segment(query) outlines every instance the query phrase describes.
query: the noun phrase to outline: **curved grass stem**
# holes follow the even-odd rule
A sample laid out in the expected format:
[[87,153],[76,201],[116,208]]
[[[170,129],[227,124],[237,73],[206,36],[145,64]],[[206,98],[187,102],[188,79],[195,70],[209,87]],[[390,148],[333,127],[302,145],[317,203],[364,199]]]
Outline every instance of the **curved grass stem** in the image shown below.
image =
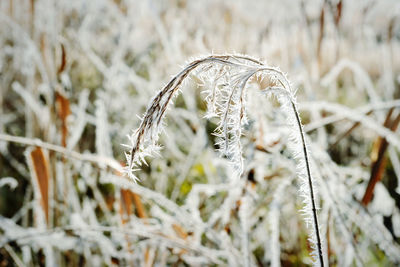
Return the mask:
[[[310,220],[314,228],[310,239],[313,243],[316,265],[324,266],[322,250],[322,245],[317,214],[315,190],[311,173],[310,160],[305,138],[305,134],[295,102],[295,93],[292,89],[289,81],[279,69],[267,66],[257,60],[244,56],[221,55],[219,56],[211,56],[191,62],[181,71],[163,88],[158,92],[149,105],[139,127],[131,137],[131,152],[126,156],[129,165],[126,170],[130,177],[137,180],[133,173],[135,166],[139,165],[144,161],[144,157],[150,154],[156,145],[161,128],[161,122],[171,100],[190,73],[201,66],[204,68],[198,72],[207,72],[217,65],[230,68],[230,72],[225,74],[227,82],[223,84],[230,84],[230,87],[222,86],[221,93],[222,97],[218,106],[222,107],[218,115],[221,120],[218,130],[218,134],[223,140],[219,142],[222,148],[222,154],[228,157],[235,166],[238,178],[242,173],[242,155],[240,139],[244,107],[243,92],[251,78],[257,74],[269,76],[280,87],[274,87],[267,91],[282,98],[281,103],[290,118],[294,115],[295,120],[289,120],[294,137],[293,142],[299,147],[294,149],[295,154],[301,155],[298,159],[298,166],[305,166],[298,169],[298,173],[302,181],[301,190],[306,201],[306,221]],[[220,76],[221,68],[217,68],[213,76]],[[215,101],[215,85],[210,98]]]

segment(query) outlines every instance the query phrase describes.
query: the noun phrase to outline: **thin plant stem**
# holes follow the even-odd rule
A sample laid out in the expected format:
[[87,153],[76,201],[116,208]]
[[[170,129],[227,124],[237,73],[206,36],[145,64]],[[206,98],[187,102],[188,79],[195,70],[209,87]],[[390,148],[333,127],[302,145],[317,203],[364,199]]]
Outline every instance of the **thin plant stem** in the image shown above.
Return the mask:
[[70,158],[74,158],[81,161],[86,161],[94,163],[100,166],[106,166],[119,172],[122,172],[122,167],[120,163],[114,159],[106,157],[93,154],[84,154],[74,151],[68,149],[64,147],[42,141],[43,140],[16,136],[5,134],[0,133],[0,141],[4,141],[9,142],[16,143],[24,145],[40,147],[44,149],[53,151],[61,154],[65,156]]
[[309,183],[310,197],[312,206],[312,210],[314,225],[317,241],[317,243],[318,255],[321,266],[323,267],[324,265],[322,250],[322,244],[320,235],[318,219],[314,193],[314,187],[311,174],[309,158],[308,151],[306,145],[304,133],[301,122],[295,103],[291,102],[291,105],[295,115],[301,138],[302,142],[302,146],[304,159],[306,164],[307,175],[308,183]]

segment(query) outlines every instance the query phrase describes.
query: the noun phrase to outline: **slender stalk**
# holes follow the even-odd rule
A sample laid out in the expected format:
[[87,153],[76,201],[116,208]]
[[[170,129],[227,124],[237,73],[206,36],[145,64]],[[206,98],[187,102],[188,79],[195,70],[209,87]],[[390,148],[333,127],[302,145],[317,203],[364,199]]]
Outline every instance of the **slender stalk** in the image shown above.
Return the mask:
[[309,186],[311,203],[312,205],[313,222],[315,233],[316,233],[317,243],[318,255],[321,266],[323,267],[324,265],[322,250],[322,246],[317,215],[317,211],[315,201],[314,190],[314,186],[312,180],[308,151],[306,145],[304,133],[299,115],[295,104],[291,100],[291,105],[294,113],[301,137],[303,153],[304,159],[306,164],[307,178]]
[[93,154],[84,154],[74,151],[68,149],[64,147],[49,143],[43,141],[39,139],[34,139],[23,137],[16,136],[5,134],[0,133],[0,141],[4,141],[9,142],[32,146],[40,147],[44,149],[53,151],[61,154],[65,156],[70,158],[74,158],[81,161],[86,161],[94,163],[100,166],[104,165],[113,169],[119,172],[124,171],[120,163],[114,159]]

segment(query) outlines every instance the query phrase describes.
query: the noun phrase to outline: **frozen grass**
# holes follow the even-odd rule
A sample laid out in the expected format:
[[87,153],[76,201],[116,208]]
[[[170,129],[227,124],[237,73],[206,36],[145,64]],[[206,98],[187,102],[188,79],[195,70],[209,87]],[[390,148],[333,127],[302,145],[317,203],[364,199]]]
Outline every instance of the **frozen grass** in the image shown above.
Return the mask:
[[[300,178],[301,184],[299,190],[304,199],[305,206],[303,210],[307,224],[312,224],[312,231],[309,239],[313,249],[314,260],[316,266],[324,266],[320,228],[318,222],[314,181],[311,171],[311,162],[303,128],[297,107],[295,94],[287,78],[279,69],[267,66],[261,62],[247,56],[235,55],[213,55],[191,62],[182,70],[162,89],[156,95],[150,103],[138,128],[131,137],[130,153],[127,157],[128,164],[125,172],[135,183],[138,179],[133,173],[142,163],[146,164],[145,157],[159,150],[156,143],[162,130],[162,121],[169,104],[187,76],[199,68],[198,76],[204,75],[202,83],[212,82],[213,87],[206,91],[206,97],[208,109],[207,118],[218,117],[220,121],[214,133],[220,140],[217,143],[221,154],[230,160],[235,173],[233,179],[240,179],[243,173],[243,167],[242,149],[240,141],[243,125],[247,122],[246,105],[248,83],[254,78],[262,81],[265,77],[273,80],[273,85],[266,88],[260,88],[267,95],[275,95],[281,105],[291,131],[290,144],[297,162],[297,174]],[[245,261],[243,265],[249,266],[249,256],[246,248],[244,255]],[[247,236],[243,246],[247,248]],[[246,218],[241,216],[241,221],[246,221]]]
[[[270,266],[319,264],[338,266],[395,265],[400,263],[400,208],[399,114],[400,62],[399,3],[395,1],[191,1],[187,0],[143,1],[0,1],[0,264],[63,266],[93,265],[178,266]],[[316,236],[308,231],[304,218],[321,234],[322,252],[315,248],[316,262],[310,255]],[[126,135],[133,141],[128,145],[134,156],[124,168]],[[246,54],[266,59],[267,63],[242,56],[216,56]],[[313,201],[317,209],[319,227],[314,226]],[[202,54],[212,54],[200,61],[187,61]],[[286,72],[292,84],[277,69],[266,66],[278,66]],[[310,188],[316,188],[319,193],[310,200]],[[297,89],[297,107],[290,104],[295,102],[293,89]],[[127,170],[137,183],[122,174]],[[160,90],[160,94],[148,105],[150,98]],[[304,125],[304,132],[299,125],[300,117]],[[175,95],[174,105],[167,105]],[[135,114],[145,114],[142,121]]]

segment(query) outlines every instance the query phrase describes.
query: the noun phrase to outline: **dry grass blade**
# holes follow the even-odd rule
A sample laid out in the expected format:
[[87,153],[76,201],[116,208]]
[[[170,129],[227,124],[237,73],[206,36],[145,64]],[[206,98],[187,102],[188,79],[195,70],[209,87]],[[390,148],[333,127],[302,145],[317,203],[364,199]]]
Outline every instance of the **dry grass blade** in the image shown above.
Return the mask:
[[[130,220],[130,216],[132,212],[131,192],[128,190],[124,189],[120,189],[121,198],[120,199],[120,209],[119,211],[122,225],[125,226]],[[125,243],[126,249],[129,253],[133,253],[132,246],[132,244],[128,235],[125,235],[126,245]]]
[[57,71],[57,75],[60,75],[65,69],[67,60],[66,62],[66,53],[65,48],[63,44],[61,44],[61,61],[60,66],[59,66]]
[[[136,214],[139,218],[144,219],[148,218],[148,216],[141,200],[140,195],[137,194],[128,190],[127,190],[130,194],[132,200],[133,198],[133,202],[135,206],[136,212]],[[146,247],[144,255],[145,266],[153,266],[154,258],[152,257],[154,250],[154,248],[152,248],[148,246],[149,247]],[[146,220],[145,223],[147,223]]]
[[[131,190],[121,189],[121,202],[123,209],[124,216],[125,215],[129,217],[132,213],[132,204],[134,204],[136,210],[136,214],[139,218],[144,219],[148,218],[146,211],[143,205],[139,195],[130,191]],[[125,223],[129,220],[127,219],[126,219],[122,221]]]
[[135,193],[131,192],[134,204],[136,209],[136,213],[138,217],[143,219],[148,218],[146,211],[143,205],[139,195]]
[[[368,205],[372,199],[374,190],[376,183],[382,179],[384,172],[387,160],[385,153],[389,145],[386,139],[381,137],[378,137],[374,145],[371,157],[373,162],[371,168],[371,175],[365,192],[361,202],[364,206]],[[400,122],[400,113],[393,119],[391,118],[393,113],[394,109],[390,109],[387,115],[384,123],[384,127],[390,128],[391,131],[395,132]]]
[[[148,218],[146,212],[139,195],[127,189],[121,189],[121,203],[120,214],[123,226],[124,225],[129,222],[132,211],[132,203],[136,209],[136,214],[139,218],[144,219]],[[153,266],[153,260],[151,256],[153,249],[149,247],[145,247],[144,258],[145,266]],[[131,243],[129,239],[128,235],[126,235],[127,245],[127,250],[131,253],[133,252]],[[133,203],[132,202],[133,199]]]
[[182,228],[183,227],[177,224],[172,224],[172,226],[174,230],[180,238],[181,238],[185,240],[187,239],[188,235],[188,233]]
[[317,54],[319,65],[321,61],[321,53],[322,43],[324,35],[325,19],[325,4],[323,4],[321,8],[321,10],[319,20],[319,33],[317,47]]
[[44,212],[46,221],[48,224],[49,216],[49,186],[50,174],[49,163],[40,147],[37,147],[31,151],[29,155],[30,164],[32,168],[31,173],[32,171],[34,182],[38,188],[34,192],[39,196],[36,196],[40,199],[40,203]]
[[342,16],[343,1],[341,0],[336,4],[336,11],[334,15],[334,18],[335,26],[338,27]]
[[130,191],[125,189],[122,189],[120,190],[121,194],[121,207],[120,211],[122,222],[122,224],[126,224],[129,220],[129,218],[132,212],[132,208],[131,193]]
[[[126,220],[122,222],[125,223],[129,220],[129,217],[132,213],[132,200],[135,207],[136,214],[139,218],[144,219],[148,218],[148,216],[141,200],[140,195],[135,193],[130,190],[121,188],[123,189],[120,190],[121,196],[121,212],[120,210],[121,215],[126,215],[128,216],[127,220]],[[117,171],[116,170],[116,174],[122,178],[123,178],[122,173]]]
[[58,115],[61,120],[61,128],[62,136],[61,143],[63,147],[66,147],[68,134],[67,122],[67,118],[71,113],[69,100],[59,92],[56,92],[55,96],[56,96],[57,111]]

